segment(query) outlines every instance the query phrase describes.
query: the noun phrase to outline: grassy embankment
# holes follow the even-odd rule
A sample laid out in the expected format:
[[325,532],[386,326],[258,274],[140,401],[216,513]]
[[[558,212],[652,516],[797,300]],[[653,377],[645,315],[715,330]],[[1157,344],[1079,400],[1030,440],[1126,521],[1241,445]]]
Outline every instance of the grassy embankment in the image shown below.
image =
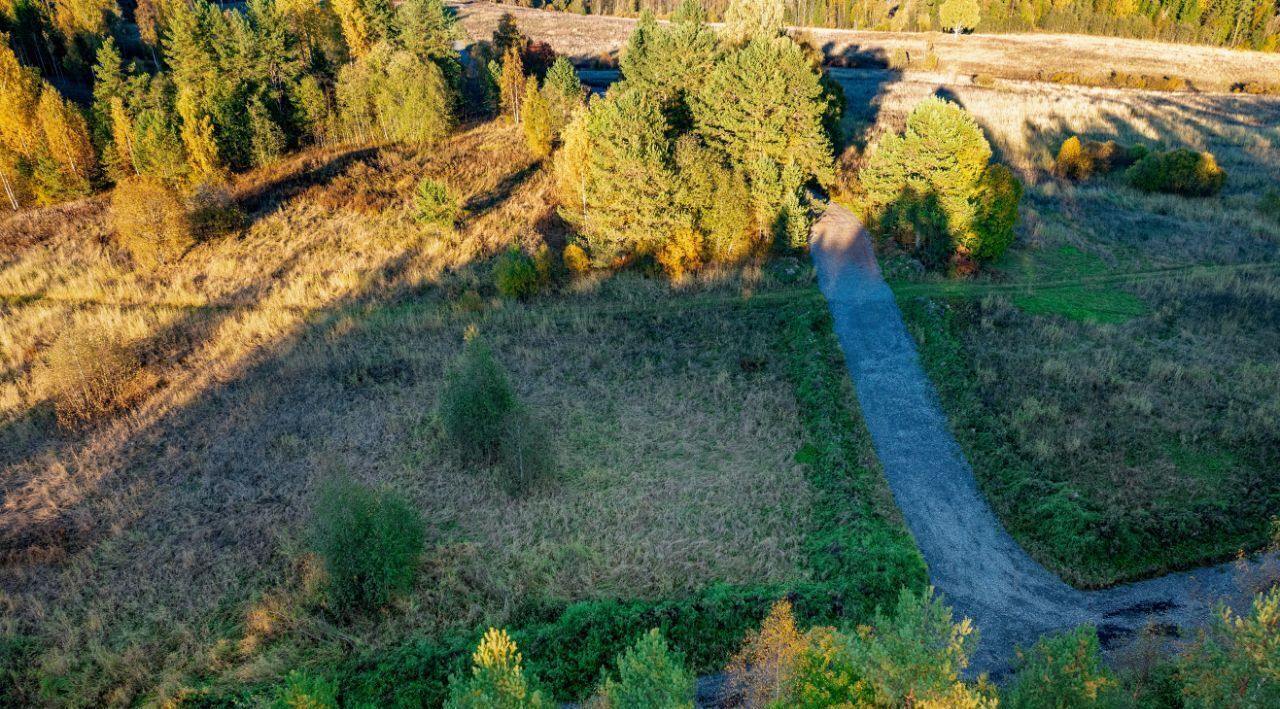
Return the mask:
[[[200,243],[176,263],[142,270],[112,240],[105,197],[10,218],[2,225],[9,253],[0,269],[0,441],[4,506],[0,589],[6,662],[21,701],[70,705],[263,696],[291,669],[335,676],[345,699],[434,704],[486,625],[511,627],[536,677],[564,700],[584,696],[606,660],[648,627],[660,626],[700,671],[715,670],[776,598],[789,593],[808,620],[861,620],[903,586],[923,586],[924,566],[896,515],[856,411],[822,303],[805,269],[750,264],[673,286],[632,273],[556,281],[555,292],[521,304],[495,296],[491,259],[511,242],[556,248],[564,237],[549,204],[549,174],[530,158],[514,128],[471,127],[430,152],[387,148],[309,153],[238,179],[233,190],[250,218],[244,231]],[[307,522],[318,481],[335,472],[401,492],[427,522],[427,549],[413,593],[382,613],[343,623],[316,601],[317,563],[308,550]],[[470,324],[485,334],[523,400],[551,433],[558,474],[526,497],[508,498],[493,470],[463,461],[444,444],[432,416],[442,374]],[[101,333],[142,353],[129,395],[114,414],[75,430],[58,427],[45,360],[58,338]],[[445,180],[469,212],[456,229],[427,228],[413,221],[410,194],[423,174]]]

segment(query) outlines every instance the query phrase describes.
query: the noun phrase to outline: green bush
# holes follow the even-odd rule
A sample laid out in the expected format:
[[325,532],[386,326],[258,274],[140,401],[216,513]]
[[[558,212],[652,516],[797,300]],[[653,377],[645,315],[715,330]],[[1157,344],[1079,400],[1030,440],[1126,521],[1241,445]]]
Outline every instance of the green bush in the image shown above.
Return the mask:
[[504,433],[500,444],[501,468],[504,473],[503,486],[512,494],[526,491],[540,480],[547,478],[554,468],[554,464],[547,433],[523,407],[517,406],[506,416]]
[[1029,709],[1048,706],[1081,707],[1106,705],[1108,694],[1116,688],[1117,682],[1101,661],[1097,636],[1093,627],[1086,625],[1058,635],[1042,638],[1028,651],[1019,651],[1019,666],[1014,679],[1002,695],[1006,703],[1013,708],[1025,707]]
[[995,164],[988,166],[978,185],[974,200],[976,207],[972,229],[978,235],[977,244],[972,256],[985,260],[994,260],[1003,255],[1014,239],[1014,230],[1018,217],[1018,206],[1021,200],[1023,190],[1021,182],[1004,165]]
[[515,395],[506,374],[495,360],[486,342],[478,336],[469,335],[462,352],[446,373],[439,406],[439,416],[445,436],[463,453],[493,459],[500,449],[500,445],[509,424],[507,419],[516,406]]
[[1186,707],[1251,707],[1280,706],[1280,631],[1280,588],[1273,588],[1254,597],[1251,611],[1246,615],[1237,615],[1225,607],[1219,609],[1213,622],[1185,653],[1178,666]]
[[954,250],[946,215],[939,204],[936,195],[919,191],[908,187],[897,201],[886,207],[878,225],[878,231],[894,241],[899,247],[919,260],[926,268],[937,269],[945,267]]
[[1159,192],[1192,197],[1210,196],[1219,192],[1225,183],[1226,175],[1210,152],[1200,153],[1186,148],[1150,153],[1128,169],[1126,176],[1132,186],[1144,192]]
[[415,218],[420,222],[445,227],[452,226],[458,217],[460,210],[455,198],[451,194],[447,186],[441,182],[428,178],[423,178],[417,185],[414,195]]
[[424,544],[424,528],[417,511],[399,496],[389,491],[378,491],[364,485],[343,479],[333,479],[323,485],[318,496],[312,524],[313,545],[325,572],[325,600],[330,608],[340,615],[383,607],[398,594],[411,590]]
[[279,688],[270,705],[274,709],[336,709],[339,705],[337,699],[337,681],[298,671],[293,671],[287,677],[284,684]]
[[653,628],[618,658],[616,677],[607,675],[598,692],[604,706],[619,709],[670,709],[693,708],[695,677],[684,667],[682,656],[670,649],[658,628]]
[[536,259],[522,251],[519,247],[513,244],[498,260],[495,269],[495,280],[497,289],[504,297],[525,299],[536,295],[544,285],[544,271],[538,267]]

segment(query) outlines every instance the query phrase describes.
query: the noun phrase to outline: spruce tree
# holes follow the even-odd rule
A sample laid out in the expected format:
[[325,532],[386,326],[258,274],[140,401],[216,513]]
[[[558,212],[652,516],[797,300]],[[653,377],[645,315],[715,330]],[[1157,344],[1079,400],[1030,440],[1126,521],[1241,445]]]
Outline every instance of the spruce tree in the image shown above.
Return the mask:
[[585,91],[571,63],[565,57],[561,56],[556,59],[544,79],[541,91],[548,107],[553,135],[559,136],[572,119],[575,112],[585,104]]

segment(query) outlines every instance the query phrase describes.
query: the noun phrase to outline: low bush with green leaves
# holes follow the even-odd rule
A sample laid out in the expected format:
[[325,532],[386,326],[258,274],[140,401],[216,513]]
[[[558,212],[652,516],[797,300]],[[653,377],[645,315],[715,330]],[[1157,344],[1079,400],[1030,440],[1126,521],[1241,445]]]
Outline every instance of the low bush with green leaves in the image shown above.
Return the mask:
[[1143,192],[1158,192],[1193,197],[1206,197],[1218,193],[1224,185],[1227,177],[1226,172],[1219,166],[1211,153],[1184,149],[1176,149],[1168,151],[1149,153],[1127,170],[1126,177],[1132,186]]
[[544,270],[539,268],[536,258],[526,253],[517,246],[513,245],[498,259],[495,269],[495,280],[497,289],[504,297],[526,299],[535,296],[545,286]]
[[438,413],[445,437],[464,455],[475,455],[491,460],[498,454],[508,424],[507,418],[516,407],[516,398],[506,373],[494,358],[491,349],[484,339],[474,332],[469,332],[462,351],[446,372]]
[[380,490],[343,478],[334,478],[323,483],[317,497],[312,524],[312,544],[324,570],[324,601],[335,614],[348,615],[385,606],[397,596],[412,589],[424,543],[424,528],[418,512],[398,494],[388,490]]
[[452,226],[460,215],[460,208],[457,201],[448,188],[443,182],[429,178],[423,178],[418,184],[414,193],[414,200],[415,218],[421,223],[445,227]]
[[336,680],[295,670],[288,675],[269,705],[273,709],[336,709],[339,705],[337,698],[338,688]]

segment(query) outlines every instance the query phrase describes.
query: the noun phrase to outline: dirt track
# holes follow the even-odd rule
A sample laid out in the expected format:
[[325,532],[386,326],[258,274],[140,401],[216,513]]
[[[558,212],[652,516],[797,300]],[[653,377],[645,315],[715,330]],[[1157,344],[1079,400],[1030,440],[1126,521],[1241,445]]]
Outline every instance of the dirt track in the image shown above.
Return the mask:
[[940,407],[934,389],[923,370],[890,288],[881,276],[867,232],[854,214],[833,203],[813,228],[812,255],[868,428],[896,500],[929,567],[931,581],[960,615],[973,619],[982,636],[970,670],[1000,677],[1010,669],[1016,646],[1028,646],[1043,634],[1091,623],[1097,626],[1105,650],[1113,655],[1123,652],[1149,622],[1172,639],[1183,629],[1203,624],[1218,600],[1238,608],[1249,601],[1249,578],[1261,578],[1274,558],[1218,565],[1093,592],[1082,592],[1064,583],[1027,555],[1005,530],[988,505]]

